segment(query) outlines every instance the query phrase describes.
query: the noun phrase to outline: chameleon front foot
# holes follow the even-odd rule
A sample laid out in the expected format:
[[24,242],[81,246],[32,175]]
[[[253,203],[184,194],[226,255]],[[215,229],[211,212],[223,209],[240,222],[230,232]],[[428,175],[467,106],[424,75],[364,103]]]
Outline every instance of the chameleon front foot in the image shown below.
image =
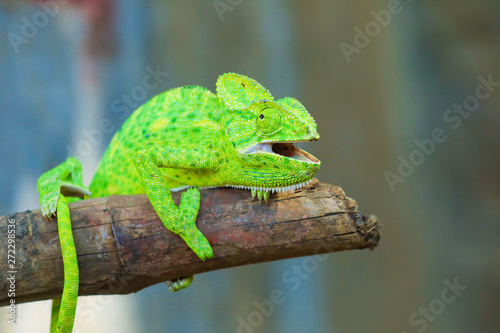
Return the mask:
[[172,229],[167,226],[167,228],[182,237],[185,242],[198,257],[203,261],[213,257],[213,251],[207,239],[206,238],[197,227],[195,223],[200,204],[200,193],[198,189],[192,188],[182,194],[181,201],[178,211],[180,224],[175,225]]
[[49,219],[57,215],[57,207],[59,199],[59,195],[62,194],[67,197],[77,197],[82,199],[86,196],[90,197],[91,195],[90,191],[82,184],[82,173],[80,161],[73,157],[69,157],[65,162],[50,170],[43,174],[38,180],[37,187],[40,197],[41,208],[43,216]]
[[193,276],[189,276],[189,277],[178,278],[173,280],[165,281],[165,282],[168,287],[170,291],[175,292],[179,291],[179,290],[187,288],[192,282],[193,280]]
[[208,241],[202,233],[195,226],[184,232],[180,235],[186,243],[191,249],[200,259],[204,261],[213,257],[213,251]]

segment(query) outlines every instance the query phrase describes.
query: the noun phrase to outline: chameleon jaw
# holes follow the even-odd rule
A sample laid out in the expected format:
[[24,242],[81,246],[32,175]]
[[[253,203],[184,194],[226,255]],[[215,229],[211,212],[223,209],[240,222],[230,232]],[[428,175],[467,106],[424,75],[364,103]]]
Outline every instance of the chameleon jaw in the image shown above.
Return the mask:
[[[312,140],[303,140],[299,141],[273,142],[263,142],[253,145],[245,154],[269,154],[277,156],[281,158],[287,158],[292,159],[300,163],[311,164],[319,164],[320,162],[317,158],[305,151],[295,146],[295,142],[308,141]],[[312,179],[299,183],[287,186],[271,188],[267,187],[259,187],[236,185],[228,185],[237,188],[251,190],[252,198],[257,196],[260,203],[263,198],[267,204],[270,194],[274,192],[278,192],[282,193],[298,189],[310,183]]]
[[313,180],[311,179],[304,182],[283,187],[268,188],[266,187],[256,187],[240,185],[228,185],[226,186],[241,189],[250,190],[251,192],[252,200],[256,195],[259,200],[259,205],[262,199],[264,199],[267,205],[271,193],[277,192],[278,193],[282,193],[296,190],[301,188],[309,184]]
[[284,157],[307,163],[318,164],[319,160],[315,157],[307,152],[295,146],[295,142],[296,143],[301,141],[292,141],[288,142],[264,142],[258,143],[252,146],[245,154],[260,153],[266,153],[283,156]]
[[[304,140],[280,142],[264,142],[258,143],[250,147],[244,154],[269,154],[277,156],[281,158],[289,158],[294,160],[297,162],[312,165],[319,165],[320,161],[315,157],[307,152],[295,146],[294,143],[308,141],[314,141],[315,139],[311,140]],[[229,187],[247,190],[250,190],[252,195],[252,200],[256,195],[260,202],[263,198],[267,203],[271,193],[282,193],[296,190],[305,186],[312,181],[312,175],[310,179],[299,183],[278,187],[264,187],[230,184],[214,186],[203,186],[199,189],[205,189],[221,187]],[[186,185],[170,190],[173,192],[179,191],[191,187],[190,185]]]

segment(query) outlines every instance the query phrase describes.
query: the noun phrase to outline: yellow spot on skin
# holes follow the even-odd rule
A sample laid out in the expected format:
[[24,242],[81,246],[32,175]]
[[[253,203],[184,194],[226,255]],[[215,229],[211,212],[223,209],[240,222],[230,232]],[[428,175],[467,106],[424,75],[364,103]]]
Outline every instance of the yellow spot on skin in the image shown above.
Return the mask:
[[151,125],[151,130],[152,132],[156,132],[157,131],[165,128],[170,122],[168,119],[164,118],[160,118]]
[[120,189],[120,187],[115,185],[108,185],[107,188],[107,194],[108,192],[111,196],[111,194],[115,194],[119,193]]
[[111,147],[111,150],[109,155],[111,159],[113,157],[115,153],[121,145],[118,140],[118,137],[115,135],[112,140],[109,146]]

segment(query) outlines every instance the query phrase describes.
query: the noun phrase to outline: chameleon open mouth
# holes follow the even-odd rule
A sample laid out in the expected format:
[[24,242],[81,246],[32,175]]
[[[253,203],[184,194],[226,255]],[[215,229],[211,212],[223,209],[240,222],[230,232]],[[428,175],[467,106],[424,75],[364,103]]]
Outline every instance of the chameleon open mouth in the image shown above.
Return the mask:
[[305,151],[295,146],[295,142],[272,142],[268,143],[259,143],[253,146],[246,154],[261,152],[271,153],[279,155],[300,161],[309,163],[316,164],[320,162],[317,158]]

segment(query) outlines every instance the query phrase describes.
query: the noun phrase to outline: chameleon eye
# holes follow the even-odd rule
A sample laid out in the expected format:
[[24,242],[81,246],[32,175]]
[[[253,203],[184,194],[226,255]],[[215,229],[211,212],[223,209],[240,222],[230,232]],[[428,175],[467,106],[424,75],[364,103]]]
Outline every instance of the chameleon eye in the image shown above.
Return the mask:
[[281,128],[282,122],[282,116],[280,111],[271,107],[267,107],[261,111],[260,115],[257,119],[257,126],[260,131],[265,135],[271,135],[277,132]]

